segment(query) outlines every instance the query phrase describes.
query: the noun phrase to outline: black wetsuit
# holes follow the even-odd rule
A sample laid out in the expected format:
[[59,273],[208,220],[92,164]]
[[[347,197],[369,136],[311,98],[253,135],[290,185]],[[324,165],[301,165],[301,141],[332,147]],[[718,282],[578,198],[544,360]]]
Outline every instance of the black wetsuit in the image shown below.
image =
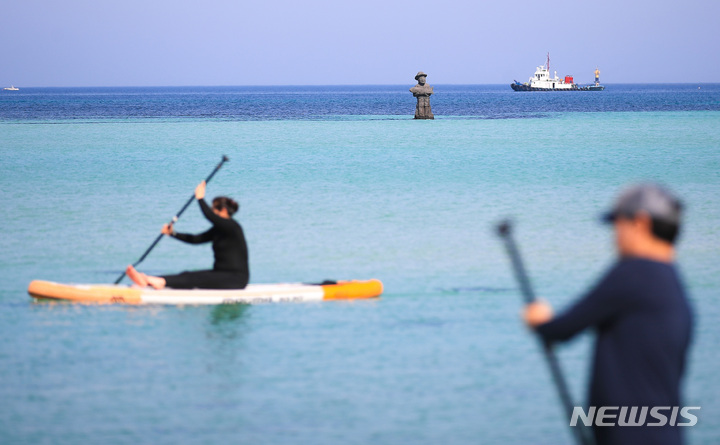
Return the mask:
[[[589,406],[602,407],[681,407],[680,383],[685,367],[686,356],[691,336],[692,314],[681,281],[674,265],[642,259],[622,259],[614,266],[593,290],[564,313],[536,329],[546,341],[566,340],[588,327],[594,327],[597,333],[589,394]],[[597,426],[593,429],[598,445],[607,444],[681,444],[681,427],[671,427],[669,420],[666,426]],[[648,412],[644,425],[660,422]],[[678,416],[677,423],[687,423],[688,419]],[[670,410],[660,411],[670,419]],[[619,418],[619,409],[611,412]]]
[[231,218],[223,218],[215,214],[202,198],[198,201],[203,214],[213,225],[208,231],[197,235],[177,233],[172,236],[182,241],[193,244],[198,244],[212,241],[215,260],[213,270],[187,271],[177,275],[163,276],[167,287],[181,289],[201,288],[206,289],[240,289],[245,288],[249,280],[248,252],[243,230],[239,223]]

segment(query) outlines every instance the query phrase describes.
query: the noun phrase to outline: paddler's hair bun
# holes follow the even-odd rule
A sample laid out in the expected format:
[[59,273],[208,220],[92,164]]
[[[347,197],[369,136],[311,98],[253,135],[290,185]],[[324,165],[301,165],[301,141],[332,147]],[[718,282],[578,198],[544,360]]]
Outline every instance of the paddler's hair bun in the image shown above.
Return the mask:
[[229,215],[231,216],[236,213],[239,209],[239,204],[234,200],[228,197],[220,196],[213,199],[212,203],[213,207],[219,209],[217,210],[227,209]]

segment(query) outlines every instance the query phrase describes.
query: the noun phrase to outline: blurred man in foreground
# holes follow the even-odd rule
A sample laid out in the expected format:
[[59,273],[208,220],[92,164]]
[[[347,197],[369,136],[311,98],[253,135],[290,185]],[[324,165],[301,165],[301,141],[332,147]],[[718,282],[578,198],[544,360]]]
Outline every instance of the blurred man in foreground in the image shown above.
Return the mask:
[[[603,219],[614,226],[618,260],[594,288],[561,315],[553,316],[551,307],[545,301],[526,305],[524,320],[547,342],[565,341],[587,328],[594,328],[597,333],[589,392],[589,407],[614,407],[609,412],[616,416],[613,426],[597,426],[597,418],[593,428],[597,444],[682,444],[681,430],[675,421],[663,423],[649,414],[653,408],[670,418],[674,407],[681,407],[680,386],[691,336],[692,316],[682,282],[674,264],[675,250],[674,244],[680,231],[682,206],[678,199],[665,189],[653,184],[642,184],[630,188],[620,195],[613,209]],[[641,426],[621,426],[629,421],[640,422]],[[621,407],[627,407],[621,412],[626,418],[620,419]]]

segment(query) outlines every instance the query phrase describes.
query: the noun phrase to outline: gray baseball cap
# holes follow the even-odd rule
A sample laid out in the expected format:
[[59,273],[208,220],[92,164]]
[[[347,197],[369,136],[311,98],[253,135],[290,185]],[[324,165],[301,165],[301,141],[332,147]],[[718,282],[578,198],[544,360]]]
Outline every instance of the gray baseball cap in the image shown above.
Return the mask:
[[602,220],[607,223],[612,222],[620,216],[633,217],[639,212],[643,211],[650,215],[651,218],[663,221],[672,224],[679,225],[681,220],[682,204],[678,198],[665,188],[657,184],[649,183],[645,183],[632,186],[623,191],[617,199],[612,210],[606,213],[602,216]]

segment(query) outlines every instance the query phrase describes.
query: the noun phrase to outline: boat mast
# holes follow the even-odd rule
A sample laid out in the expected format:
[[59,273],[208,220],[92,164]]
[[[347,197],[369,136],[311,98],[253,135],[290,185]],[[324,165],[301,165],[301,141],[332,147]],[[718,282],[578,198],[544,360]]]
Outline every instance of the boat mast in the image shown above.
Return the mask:
[[550,62],[549,51],[547,54],[547,58],[546,67],[549,74],[550,71]]

